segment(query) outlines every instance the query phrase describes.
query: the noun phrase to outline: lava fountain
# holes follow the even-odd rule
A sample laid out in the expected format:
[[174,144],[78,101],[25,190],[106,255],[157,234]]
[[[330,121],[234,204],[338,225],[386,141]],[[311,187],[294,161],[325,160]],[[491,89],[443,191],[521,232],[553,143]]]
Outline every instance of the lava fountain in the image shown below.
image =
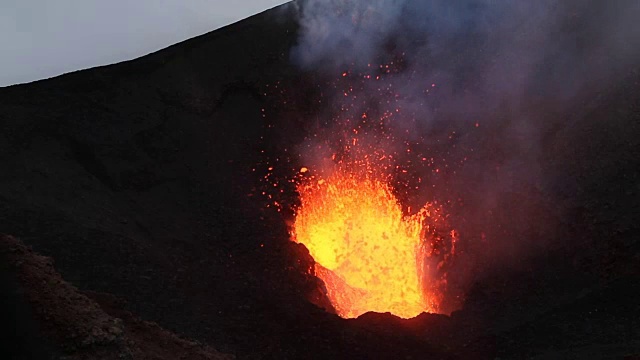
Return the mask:
[[361,175],[348,170],[343,164],[325,179],[309,178],[298,185],[300,204],[296,211],[293,229],[293,240],[305,245],[316,262],[315,273],[325,284],[328,296],[338,315],[344,318],[354,318],[368,311],[389,312],[403,318],[412,318],[423,312],[435,312],[436,304],[425,291],[424,261],[428,251],[425,240],[425,219],[430,216],[430,208],[428,204],[413,215],[406,215],[387,180],[369,173]]

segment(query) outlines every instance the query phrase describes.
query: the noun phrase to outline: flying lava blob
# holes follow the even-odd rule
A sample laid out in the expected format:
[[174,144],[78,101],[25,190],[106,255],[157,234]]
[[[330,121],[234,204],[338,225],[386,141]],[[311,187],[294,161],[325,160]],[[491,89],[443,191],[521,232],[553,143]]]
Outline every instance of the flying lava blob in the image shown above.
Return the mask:
[[403,318],[412,318],[423,312],[435,312],[434,303],[424,291],[423,261],[427,255],[424,238],[424,221],[430,214],[428,204],[413,215],[405,215],[399,202],[392,192],[392,188],[384,179],[376,178],[371,174],[361,175],[351,172],[342,166],[325,179],[310,179],[299,184],[300,204],[296,211],[293,229],[293,240],[305,245],[316,262],[315,273],[325,284],[328,296],[338,315],[344,318],[354,318],[368,311],[389,312]]

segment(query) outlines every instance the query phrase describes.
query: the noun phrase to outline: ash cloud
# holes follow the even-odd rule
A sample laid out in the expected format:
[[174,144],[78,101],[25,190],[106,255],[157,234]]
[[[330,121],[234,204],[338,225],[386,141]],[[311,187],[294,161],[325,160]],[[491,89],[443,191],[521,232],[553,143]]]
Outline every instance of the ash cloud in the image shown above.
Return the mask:
[[[638,60],[640,40],[639,27],[634,25],[640,12],[640,4],[635,1],[576,1],[544,0],[533,2],[478,0],[444,1],[377,0],[373,1],[341,0],[308,0],[297,3],[301,31],[298,43],[291,51],[292,61],[304,69],[320,70],[332,75],[348,69],[354,71],[365,70],[367,64],[379,64],[400,51],[410,64],[404,73],[415,71],[424,79],[444,80],[451,90],[461,90],[475,83],[475,97],[494,107],[505,98],[512,100],[528,95],[539,96],[560,95],[562,101],[578,94],[589,81],[610,80],[616,71]],[[455,107],[459,107],[461,101],[452,97]],[[395,82],[406,84],[405,78]]]
[[[554,174],[541,162],[548,157],[544,144],[556,129],[574,126],[571,121],[580,121],[579,113],[595,94],[616,85],[632,67],[640,63],[640,27],[635,24],[640,17],[640,1],[584,1],[580,0],[500,1],[485,0],[435,1],[386,0],[366,1],[344,0],[308,0],[295,3],[299,17],[300,31],[298,43],[291,51],[291,60],[302,69],[319,73],[330,79],[345,71],[356,74],[369,72],[371,66],[402,59],[402,64],[395,73],[383,75],[382,82],[396,94],[393,106],[403,110],[389,125],[395,130],[397,144],[412,141],[420,143],[424,152],[446,160],[447,170],[434,176],[432,168],[417,170],[432,186],[420,191],[421,200],[438,199],[444,202],[463,197],[464,205],[452,210],[452,217],[468,246],[468,261],[487,268],[514,264],[548,246],[546,239],[553,239],[553,224],[539,213],[548,211],[562,217],[560,206],[550,210],[547,204],[554,201],[552,191]],[[368,105],[381,99],[380,84],[368,83],[360,88],[359,96],[368,99],[340,116],[355,117],[366,111]],[[345,101],[342,91],[327,87],[329,108],[336,108]],[[466,287],[474,278],[469,271],[458,271],[460,287]],[[491,253],[472,249],[481,237],[490,242]],[[303,156],[314,162],[318,155],[303,151]],[[326,109],[322,116],[336,119],[331,109]],[[461,165],[456,161],[466,157],[470,159]],[[536,229],[548,227],[547,234]]]
[[[291,55],[293,61],[303,68],[321,70],[331,74],[344,70],[363,70],[367,64],[376,64],[386,60],[395,53],[403,52],[410,65],[405,72],[418,71],[423,78],[447,79],[452,90],[459,90],[477,81],[476,97],[489,101],[494,106],[504,98],[515,99],[526,95],[543,96],[562,96],[562,101],[575,95],[590,81],[609,80],[617,70],[638,61],[640,40],[640,27],[634,25],[640,13],[640,4],[636,1],[576,1],[544,0],[533,2],[477,0],[446,1],[438,0],[417,1],[399,0],[357,1],[353,0],[310,0],[298,3],[299,22],[301,27],[300,38]],[[459,106],[458,99],[451,99]]]

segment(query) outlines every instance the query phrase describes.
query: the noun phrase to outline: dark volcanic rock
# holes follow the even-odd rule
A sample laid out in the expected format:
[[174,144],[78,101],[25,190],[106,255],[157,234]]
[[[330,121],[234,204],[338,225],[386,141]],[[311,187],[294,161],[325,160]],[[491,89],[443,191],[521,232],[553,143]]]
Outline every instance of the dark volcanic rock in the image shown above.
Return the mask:
[[[3,324],[9,332],[13,326],[27,330],[16,332],[17,340],[22,347],[6,358],[33,358],[40,359],[58,357],[62,359],[233,359],[210,348],[178,337],[155,324],[143,321],[126,312],[114,307],[112,300],[107,311],[119,317],[112,316],[93,300],[65,281],[55,270],[51,259],[36,254],[12,236],[0,235],[0,257],[4,265],[3,274],[11,274],[15,279],[15,287],[17,302],[25,309],[31,309],[31,316],[26,312],[14,314],[14,320]],[[105,300],[113,297],[108,295],[91,294],[91,296]],[[25,327],[24,321],[34,321],[35,326]],[[41,343],[21,343],[25,339]]]
[[[313,263],[303,248],[290,242],[286,224],[290,214],[277,213],[260,194],[267,166],[264,158],[279,159],[273,172],[283,178],[300,165],[291,152],[310,126],[305,120],[318,115],[313,72],[299,70],[289,63],[289,51],[299,31],[290,6],[266,13],[132,61],[68,74],[52,79],[0,89],[0,231],[16,235],[37,252],[55,260],[56,270],[79,291],[63,281],[47,261],[8,239],[11,261],[27,261],[34,273],[26,289],[37,297],[12,316],[21,319],[38,318],[17,331],[36,335],[41,324],[47,340],[37,335],[22,338],[21,350],[57,349],[98,345],[110,354],[158,358],[221,356],[206,346],[173,337],[168,330],[241,358],[490,358],[622,356],[640,354],[638,323],[640,313],[634,293],[638,285],[640,130],[640,73],[637,68],[624,69],[621,82],[595,92],[586,105],[566,116],[566,123],[545,133],[541,161],[548,172],[561,175],[552,181],[550,200],[523,190],[501,205],[500,234],[515,230],[546,245],[535,256],[503,266],[494,266],[474,279],[463,308],[449,316],[428,314],[406,321],[387,314],[365,314],[358,319],[344,320],[311,303],[327,308],[318,280],[308,273]],[[529,217],[558,229],[523,227],[511,220]],[[494,129],[482,124],[483,146],[492,147]],[[522,212],[520,204],[536,200],[535,213]],[[282,184],[288,201],[295,204],[295,194],[288,184]]]

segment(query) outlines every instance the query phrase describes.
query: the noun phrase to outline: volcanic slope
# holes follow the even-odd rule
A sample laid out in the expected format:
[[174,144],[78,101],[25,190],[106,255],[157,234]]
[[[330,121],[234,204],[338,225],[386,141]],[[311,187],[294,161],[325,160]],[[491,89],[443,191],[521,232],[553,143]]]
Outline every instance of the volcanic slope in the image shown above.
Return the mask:
[[182,339],[152,323],[142,321],[128,313],[117,309],[118,299],[107,294],[93,293],[83,294],[63,280],[55,270],[52,259],[36,255],[17,239],[0,234],[0,256],[2,260],[3,285],[10,285],[5,288],[13,291],[4,298],[3,311],[9,312],[4,319],[15,325],[15,331],[3,339],[9,351],[3,358],[21,358],[38,359],[62,357],[66,359],[172,359],[178,358],[201,359],[232,359],[233,357],[220,354],[206,346]]
[[[640,224],[637,220],[640,159],[640,68],[626,68],[621,83],[595,91],[587,105],[570,116],[566,126],[551,129],[545,138],[544,166],[564,175],[556,181],[556,207],[563,208],[559,246],[528,260],[524,266],[499,270],[475,280],[462,309],[449,316],[426,314],[404,322],[389,315],[368,313],[355,320],[342,320],[307,301],[319,289],[318,280],[307,273],[313,262],[305,248],[290,241],[284,218],[260,195],[267,157],[282,159],[282,175],[302,164],[284,161],[305,135],[305,120],[319,115],[309,100],[315,93],[313,71],[301,71],[289,62],[289,51],[299,37],[294,6],[286,5],[132,61],[76,72],[42,81],[0,89],[0,232],[18,237],[37,252],[51,258],[64,279],[86,293],[108,294],[123,299],[122,310],[238,358],[466,358],[579,357],[587,354],[601,358],[640,355],[640,310],[632,290],[637,289]],[[286,105],[267,96],[275,89],[297,94]],[[504,218],[517,209],[517,200],[505,205]]]

